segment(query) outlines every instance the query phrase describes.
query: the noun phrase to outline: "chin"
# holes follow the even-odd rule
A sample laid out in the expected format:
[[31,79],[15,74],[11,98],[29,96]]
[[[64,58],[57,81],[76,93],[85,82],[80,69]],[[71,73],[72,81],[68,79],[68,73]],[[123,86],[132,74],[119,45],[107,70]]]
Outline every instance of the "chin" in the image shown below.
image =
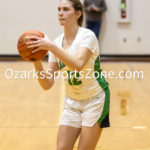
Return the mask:
[[60,21],[59,23],[62,27],[63,25],[64,27],[65,23]]
[[64,23],[60,23],[61,26],[64,26]]

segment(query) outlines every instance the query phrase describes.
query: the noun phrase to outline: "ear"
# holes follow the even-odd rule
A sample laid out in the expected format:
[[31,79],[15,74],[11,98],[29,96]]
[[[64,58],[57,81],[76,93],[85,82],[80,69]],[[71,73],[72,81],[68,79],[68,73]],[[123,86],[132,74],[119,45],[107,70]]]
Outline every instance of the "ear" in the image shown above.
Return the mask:
[[76,19],[79,19],[82,14],[83,13],[79,10],[77,11],[76,12]]

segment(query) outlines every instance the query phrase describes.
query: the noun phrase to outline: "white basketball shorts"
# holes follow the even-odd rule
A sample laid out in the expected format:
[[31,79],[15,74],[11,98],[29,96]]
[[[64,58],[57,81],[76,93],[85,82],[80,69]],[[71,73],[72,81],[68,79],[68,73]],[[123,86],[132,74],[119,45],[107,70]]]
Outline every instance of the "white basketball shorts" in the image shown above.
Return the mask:
[[82,101],[74,100],[68,97],[65,98],[64,108],[61,119],[59,125],[64,125],[73,127],[80,128],[83,126],[91,127],[97,122],[98,122],[101,128],[108,127],[110,126],[109,119],[109,98],[110,100],[109,88],[108,88],[103,92],[101,93],[96,96],[92,97],[91,99]]

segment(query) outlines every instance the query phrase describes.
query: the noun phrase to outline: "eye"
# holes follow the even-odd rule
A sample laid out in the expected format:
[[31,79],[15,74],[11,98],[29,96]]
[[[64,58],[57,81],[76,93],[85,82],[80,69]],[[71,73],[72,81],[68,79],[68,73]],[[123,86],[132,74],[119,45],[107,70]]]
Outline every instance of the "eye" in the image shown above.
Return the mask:
[[70,9],[68,7],[64,7],[64,11],[68,11]]
[[59,8],[58,6],[58,12],[61,10],[60,6]]

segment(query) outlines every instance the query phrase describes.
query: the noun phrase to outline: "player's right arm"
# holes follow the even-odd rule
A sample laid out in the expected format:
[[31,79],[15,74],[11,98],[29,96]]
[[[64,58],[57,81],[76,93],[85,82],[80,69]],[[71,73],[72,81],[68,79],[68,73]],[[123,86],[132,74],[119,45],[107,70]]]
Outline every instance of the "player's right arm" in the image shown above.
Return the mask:
[[[47,68],[48,72],[46,71],[44,71],[43,66],[41,61],[35,61],[34,64],[34,66],[38,76],[38,80],[40,85],[44,90],[48,90],[49,89],[53,86],[54,82],[54,72],[59,70],[58,67],[58,63],[56,62],[48,62],[48,64]],[[50,73],[52,76],[53,77],[49,77]],[[42,75],[41,73],[42,71]]]

